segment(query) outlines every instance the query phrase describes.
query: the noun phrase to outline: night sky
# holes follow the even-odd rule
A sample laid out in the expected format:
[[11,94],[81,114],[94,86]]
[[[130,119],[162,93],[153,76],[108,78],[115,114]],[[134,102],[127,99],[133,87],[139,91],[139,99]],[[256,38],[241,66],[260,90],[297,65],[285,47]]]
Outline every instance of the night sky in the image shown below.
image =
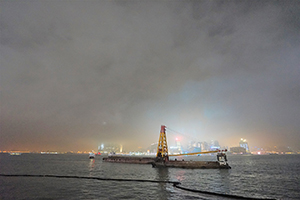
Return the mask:
[[[221,146],[238,146],[239,138],[246,138],[250,146],[289,146],[295,149],[300,147],[300,0],[266,1],[129,1],[18,1],[0,0],[0,63],[1,67],[0,87],[1,91],[0,150],[42,150],[71,151],[96,149],[98,144],[102,142],[120,143],[128,150],[135,150],[139,147],[146,147],[158,141],[161,124],[173,129],[181,133],[182,139],[188,141],[188,137],[201,141],[218,140]],[[171,146],[177,134],[167,133],[168,140]]]

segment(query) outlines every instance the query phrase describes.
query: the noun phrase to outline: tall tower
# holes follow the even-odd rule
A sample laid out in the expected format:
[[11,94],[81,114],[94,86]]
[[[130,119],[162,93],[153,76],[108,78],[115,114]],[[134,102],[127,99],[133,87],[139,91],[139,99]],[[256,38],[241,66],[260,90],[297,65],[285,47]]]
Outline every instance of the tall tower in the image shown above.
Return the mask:
[[166,126],[162,125],[161,128],[158,144],[157,148],[157,152],[156,157],[164,157],[168,158],[168,149],[166,135]]
[[179,138],[176,138],[175,141],[177,149],[181,152],[181,144]]
[[249,152],[249,147],[247,141],[246,143],[246,139],[241,138],[240,142],[239,143],[240,147],[242,147],[246,149],[246,152]]

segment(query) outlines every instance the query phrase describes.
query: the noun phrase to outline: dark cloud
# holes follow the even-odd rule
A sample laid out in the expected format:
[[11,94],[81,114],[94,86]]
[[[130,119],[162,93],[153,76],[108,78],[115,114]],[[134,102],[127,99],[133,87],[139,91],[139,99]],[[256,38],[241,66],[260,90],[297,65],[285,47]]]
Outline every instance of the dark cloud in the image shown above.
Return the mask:
[[218,139],[222,145],[235,145],[241,136],[247,138],[254,145],[276,145],[280,143],[300,148],[299,144],[300,82],[299,56],[300,50],[299,21],[300,5],[298,1],[179,1],[169,2],[147,1],[86,1],[82,2],[54,1],[1,1],[0,38],[1,78],[1,133],[0,149],[41,149],[80,150],[94,148],[100,141],[119,142],[132,149],[138,146],[146,146],[157,141],[161,123],[181,131],[201,140]]

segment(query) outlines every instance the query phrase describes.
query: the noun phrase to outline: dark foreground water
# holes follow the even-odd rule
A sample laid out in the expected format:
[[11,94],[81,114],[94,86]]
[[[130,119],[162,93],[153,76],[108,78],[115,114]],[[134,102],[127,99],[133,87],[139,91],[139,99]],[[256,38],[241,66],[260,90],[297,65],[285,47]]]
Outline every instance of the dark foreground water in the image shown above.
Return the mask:
[[[300,155],[273,155],[257,156],[253,155],[247,156],[228,156],[230,166],[233,168],[229,170],[223,169],[199,169],[195,170],[187,169],[158,169],[148,165],[109,163],[102,162],[102,156],[99,156],[94,159],[90,160],[87,155],[53,155],[23,154],[20,156],[11,156],[7,154],[0,154],[0,174],[61,175],[92,176],[106,178],[138,179],[180,181],[182,186],[193,189],[198,190],[237,195],[248,197],[282,199],[300,199]],[[54,178],[44,177],[6,177],[0,176],[0,199],[168,199],[172,200],[181,199],[231,199],[223,197],[212,195],[189,192],[176,188],[172,184],[164,183],[130,182],[107,181],[84,179]],[[205,156],[199,157],[192,157],[193,160],[215,160],[215,157]]]

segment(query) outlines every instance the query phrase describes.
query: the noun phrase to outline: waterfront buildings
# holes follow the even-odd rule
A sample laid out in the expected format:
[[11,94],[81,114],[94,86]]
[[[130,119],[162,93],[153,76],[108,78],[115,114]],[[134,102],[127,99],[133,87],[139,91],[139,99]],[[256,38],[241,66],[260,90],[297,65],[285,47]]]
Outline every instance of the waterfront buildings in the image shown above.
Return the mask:
[[246,139],[241,138],[240,143],[239,141],[239,146],[245,148],[246,152],[250,152],[248,143],[247,143]]

